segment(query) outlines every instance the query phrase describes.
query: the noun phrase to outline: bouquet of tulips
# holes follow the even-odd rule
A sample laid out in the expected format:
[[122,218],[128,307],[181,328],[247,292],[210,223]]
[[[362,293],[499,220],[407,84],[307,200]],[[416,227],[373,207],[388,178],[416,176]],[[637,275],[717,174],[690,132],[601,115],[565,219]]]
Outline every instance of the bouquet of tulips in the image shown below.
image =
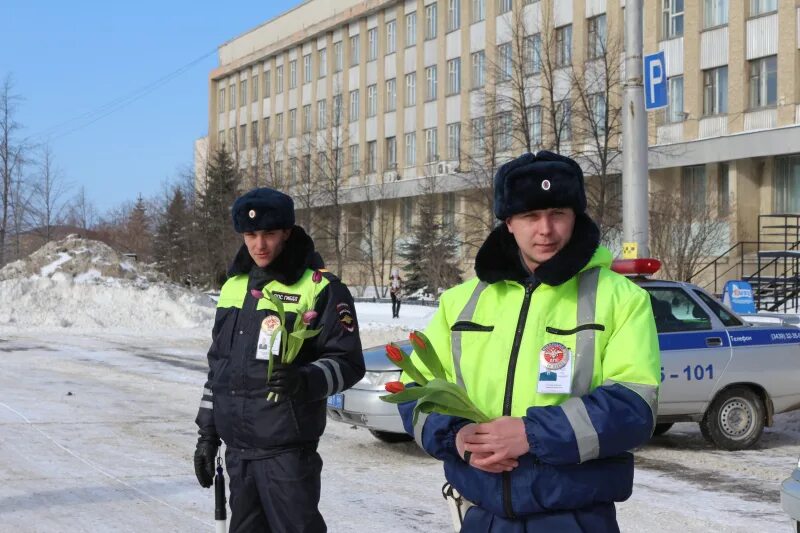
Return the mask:
[[[279,362],[286,364],[292,363],[300,350],[305,340],[319,334],[321,329],[312,330],[306,329],[318,315],[317,311],[298,309],[292,331],[287,336],[286,317],[283,302],[264,287],[263,292],[256,289],[251,290],[251,295],[257,299],[267,298],[275,307],[280,319],[280,326],[273,331],[270,338],[269,347],[271,354],[276,340],[280,338]],[[269,358],[266,378],[268,383],[272,376],[274,358]],[[267,396],[268,400],[279,401],[279,395],[271,391]]]
[[417,400],[413,415],[414,425],[420,412],[429,413],[433,412],[460,417],[476,422],[487,422],[491,420],[477,408],[469,398],[464,388],[455,383],[448,381],[440,360],[428,338],[422,332],[414,331],[409,335],[415,352],[433,376],[431,380],[427,379],[414,364],[409,356],[399,347],[392,343],[386,346],[387,357],[419,386],[406,388],[401,381],[388,382],[385,387],[389,395],[381,396],[381,400],[392,403],[400,403]]

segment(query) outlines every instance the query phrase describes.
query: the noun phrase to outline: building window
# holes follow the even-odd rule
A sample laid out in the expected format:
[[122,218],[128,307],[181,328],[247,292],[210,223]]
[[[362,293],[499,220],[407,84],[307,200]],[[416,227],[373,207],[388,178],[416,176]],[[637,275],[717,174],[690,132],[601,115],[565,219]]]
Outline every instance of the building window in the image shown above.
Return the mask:
[[274,171],[275,175],[275,179],[277,183],[282,184],[283,180],[283,162],[281,161],[276,161]]
[[448,0],[448,23],[447,27],[448,31],[453,31],[460,28],[461,13],[460,8],[460,0]]
[[334,53],[334,72],[338,72],[342,71],[343,67],[343,45],[341,41],[334,43],[333,47]]
[[448,95],[452,95],[460,93],[461,89],[461,58],[456,58],[447,62],[448,70],[448,86],[447,91]]
[[351,174],[356,174],[360,172],[361,168],[361,163],[358,144],[350,145],[350,163],[352,171]]
[[413,72],[406,74],[405,79],[406,83],[405,98],[405,105],[408,107],[416,105],[416,72]]
[[278,139],[282,139],[284,135],[284,122],[283,113],[276,113],[276,135]]
[[406,133],[404,137],[405,145],[405,163],[406,167],[411,167],[416,165],[416,135],[415,131],[410,133]]
[[662,9],[662,39],[669,39],[682,36],[684,31],[684,0],[663,0]]
[[296,185],[298,181],[297,178],[298,174],[297,173],[297,165],[298,167],[297,158],[293,157],[289,159],[289,186],[292,187]]
[[396,110],[396,78],[393,78],[386,81],[386,111],[388,112]]
[[224,130],[219,130],[217,140],[220,147],[225,148],[227,143],[226,144],[225,130],[223,129]]
[[377,28],[370,28],[367,33],[368,48],[367,53],[367,61],[372,61],[376,60],[378,55]]
[[460,161],[461,133],[461,124],[459,123],[447,124],[448,143],[447,148],[447,158],[451,161]]
[[304,69],[303,74],[303,84],[310,83],[312,70],[311,56],[309,53],[308,55],[304,55],[303,60]]
[[218,94],[218,102],[217,106],[218,108],[218,112],[222,113],[225,109],[225,88],[223,87],[219,89]]
[[311,109],[311,105],[309,104],[303,106],[303,114],[302,118],[303,122],[303,133],[307,133],[311,131],[312,124]]
[[485,51],[481,50],[481,51],[473,53],[471,57],[472,61],[472,89],[484,87],[486,80],[486,62]]
[[377,141],[368,141],[367,144],[367,173],[373,173],[377,171]]
[[360,35],[354,35],[350,37],[350,52],[351,66],[355,66],[359,64],[360,60]]
[[406,46],[412,46],[416,44],[417,38],[417,34],[416,25],[417,19],[416,12],[413,12],[406,15]]
[[779,213],[796,213],[800,212],[800,155],[793,155],[789,156],[775,157],[774,196],[774,212]]
[[726,66],[703,71],[703,114],[707,116],[711,115],[727,113],[727,92],[728,82],[727,78],[728,70]]
[[236,141],[236,132],[235,128],[229,128],[228,132],[228,136],[227,145],[228,146],[233,150],[236,146],[235,139]]
[[248,103],[247,96],[247,92],[248,82],[249,81],[245,80],[240,81],[239,94],[239,100],[240,106],[244,107]]
[[339,126],[341,123],[343,111],[342,94],[336,94],[333,98],[333,126]]
[[292,59],[289,63],[289,88],[291,89],[296,88],[297,84],[297,61]]
[[556,29],[556,65],[559,67],[569,66],[572,61],[571,55],[572,43],[572,25],[567,25]]
[[327,49],[322,49],[318,51],[319,68],[318,70],[319,74],[319,78],[324,78],[327,74]]
[[729,176],[729,164],[724,162],[719,164],[718,168],[717,185],[717,211],[719,217],[727,217],[730,213],[730,199]]
[[727,24],[728,22],[728,0],[704,0],[704,28],[709,28]]
[[283,93],[284,89],[283,65],[276,67],[276,93],[279,94]]
[[259,85],[259,79],[258,75],[254,75],[251,79],[251,83],[252,101],[254,103],[258,101]]
[[500,14],[511,11],[513,3],[513,0],[498,0],[498,13]]
[[393,54],[396,50],[396,20],[392,20],[386,23],[386,54]]
[[485,0],[472,0],[472,22],[474,23],[479,22],[485,19]]
[[707,199],[706,195],[707,191],[707,183],[705,165],[699,165],[697,166],[683,167],[682,172],[681,182],[682,200],[692,205],[705,205]]
[[297,109],[290,109],[288,117],[289,123],[288,127],[289,137],[295,137],[297,133]]
[[409,197],[402,199],[402,211],[401,220],[404,232],[407,233],[413,230],[414,199]]
[[264,98],[271,97],[271,71],[264,71],[264,79],[263,83],[264,93]]
[[606,15],[602,14],[588,19],[588,55],[589,59],[594,59],[602,57],[605,53],[606,47]]
[[262,134],[264,141],[265,142],[266,142],[271,138],[270,125],[270,117],[265,117],[262,121]]
[[259,144],[258,125],[258,121],[251,122],[250,131],[251,145],[253,148],[257,148]]
[[530,141],[532,146],[540,146],[543,140],[542,133],[542,127],[543,119],[542,106],[536,105],[528,108],[528,113],[529,131]]
[[310,180],[311,172],[311,154],[307,154],[303,156],[302,174],[306,184]]
[[681,122],[685,119],[684,108],[684,89],[683,76],[676,76],[669,79],[669,85],[668,90],[669,94],[669,98],[667,110],[667,121],[672,123]]
[[760,15],[766,13],[777,11],[778,5],[778,0],[750,0],[750,16],[752,17]]
[[571,139],[572,133],[571,129],[572,109],[571,100],[567,98],[557,102],[555,116],[556,124],[555,124],[557,136],[560,141],[567,141]]
[[385,147],[386,155],[385,153],[386,168],[389,170],[394,170],[397,165],[397,148],[396,137],[387,137],[385,140]]
[[437,99],[437,66],[433,65],[425,69],[426,77],[426,101],[431,101]]
[[770,56],[750,61],[749,70],[749,82],[750,108],[752,109],[770,106],[775,106],[777,99],[777,56]]
[[371,85],[367,87],[367,110],[366,108],[367,117],[374,117],[377,113],[377,85]]
[[497,149],[502,152],[511,150],[512,146],[512,116],[510,112],[504,112],[497,115]]
[[437,38],[437,3],[426,5],[425,10],[425,16],[426,20],[425,29],[425,40],[431,40]]
[[449,229],[455,229],[455,220],[456,198],[454,193],[447,193],[442,196],[442,224]]
[[597,93],[589,95],[589,101],[591,112],[592,124],[591,134],[598,136],[603,136],[606,132],[606,101],[604,93]]
[[501,81],[511,79],[513,71],[513,61],[512,48],[510,43],[507,43],[498,45],[498,55],[499,77]]
[[350,122],[358,121],[359,115],[359,90],[350,91]]
[[473,155],[478,156],[482,155],[486,147],[485,132],[485,117],[480,117],[472,120],[471,125],[472,143]]
[[247,145],[247,125],[242,123],[239,127],[238,150],[242,150],[246,149]]
[[434,162],[438,160],[437,128],[434,127],[424,130],[426,146],[426,163]]
[[525,73],[529,75],[539,73],[541,70],[541,33],[537,33],[525,39],[524,59]]
[[233,110],[236,109],[236,85],[232,84],[231,84],[228,89],[229,93],[229,110]]
[[318,129],[323,129],[327,127],[327,101],[323,99],[318,101],[317,105],[318,117]]

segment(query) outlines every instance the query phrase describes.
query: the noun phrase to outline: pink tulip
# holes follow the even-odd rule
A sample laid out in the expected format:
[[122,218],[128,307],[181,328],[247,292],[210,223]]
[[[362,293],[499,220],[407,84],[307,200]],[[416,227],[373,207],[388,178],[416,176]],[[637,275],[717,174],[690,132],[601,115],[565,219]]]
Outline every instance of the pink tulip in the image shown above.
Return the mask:
[[312,281],[315,283],[320,283],[322,279],[322,274],[319,270],[315,270],[313,274],[312,275]]
[[255,289],[251,289],[251,295],[256,299],[262,299],[264,296],[263,292],[259,290]]
[[315,310],[311,310],[304,313],[303,312],[302,318],[302,322],[307,326],[308,326],[317,318],[318,314]]

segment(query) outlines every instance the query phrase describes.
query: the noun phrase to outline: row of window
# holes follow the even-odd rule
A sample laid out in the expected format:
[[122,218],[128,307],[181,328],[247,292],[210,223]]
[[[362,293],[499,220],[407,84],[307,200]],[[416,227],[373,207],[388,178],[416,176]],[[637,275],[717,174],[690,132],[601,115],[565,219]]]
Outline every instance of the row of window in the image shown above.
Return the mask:
[[[750,61],[748,68],[749,109],[756,109],[775,106],[777,102],[777,56],[769,56]],[[728,65],[703,71],[703,108],[702,112],[704,116],[728,113]],[[667,111],[667,121],[672,122],[679,122],[685,119],[684,104],[684,83],[683,76],[676,76],[669,79],[669,94],[670,99]]]
[[[684,0],[662,0],[661,21],[661,32],[662,38],[667,39],[678,37],[684,34]],[[703,28],[710,28],[727,24],[729,16],[729,0],[703,0]],[[749,0],[749,15],[753,17],[778,10],[778,0]]]

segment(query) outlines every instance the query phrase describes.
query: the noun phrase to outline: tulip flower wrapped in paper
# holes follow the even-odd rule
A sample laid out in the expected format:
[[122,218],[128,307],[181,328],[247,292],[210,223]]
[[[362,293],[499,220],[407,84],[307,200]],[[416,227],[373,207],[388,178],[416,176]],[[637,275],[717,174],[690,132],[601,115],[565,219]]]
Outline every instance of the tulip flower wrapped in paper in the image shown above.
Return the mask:
[[406,388],[402,382],[391,382],[386,384],[386,390],[391,394],[380,397],[384,402],[399,403],[417,400],[413,415],[414,424],[420,412],[429,413],[434,412],[463,418],[478,422],[487,422],[491,420],[477,408],[469,398],[464,388],[455,383],[448,381],[445,371],[438,356],[429,340],[422,332],[414,331],[410,336],[415,353],[433,377],[430,381],[414,364],[410,356],[397,346],[391,343],[386,346],[387,357],[410,378],[417,383],[417,386]]
[[[285,364],[291,364],[298,354],[305,340],[319,334],[321,329],[312,330],[306,329],[317,316],[317,312],[313,310],[306,310],[298,309],[291,333],[287,334],[285,309],[282,301],[266,288],[261,291],[255,289],[251,290],[251,295],[257,299],[266,298],[273,304],[280,320],[280,325],[273,330],[269,342],[270,353],[277,353],[273,348],[276,342],[280,342],[279,362]],[[267,371],[267,383],[271,379],[273,370],[274,358],[270,356]],[[268,400],[278,400],[279,396],[271,391],[267,396]]]

